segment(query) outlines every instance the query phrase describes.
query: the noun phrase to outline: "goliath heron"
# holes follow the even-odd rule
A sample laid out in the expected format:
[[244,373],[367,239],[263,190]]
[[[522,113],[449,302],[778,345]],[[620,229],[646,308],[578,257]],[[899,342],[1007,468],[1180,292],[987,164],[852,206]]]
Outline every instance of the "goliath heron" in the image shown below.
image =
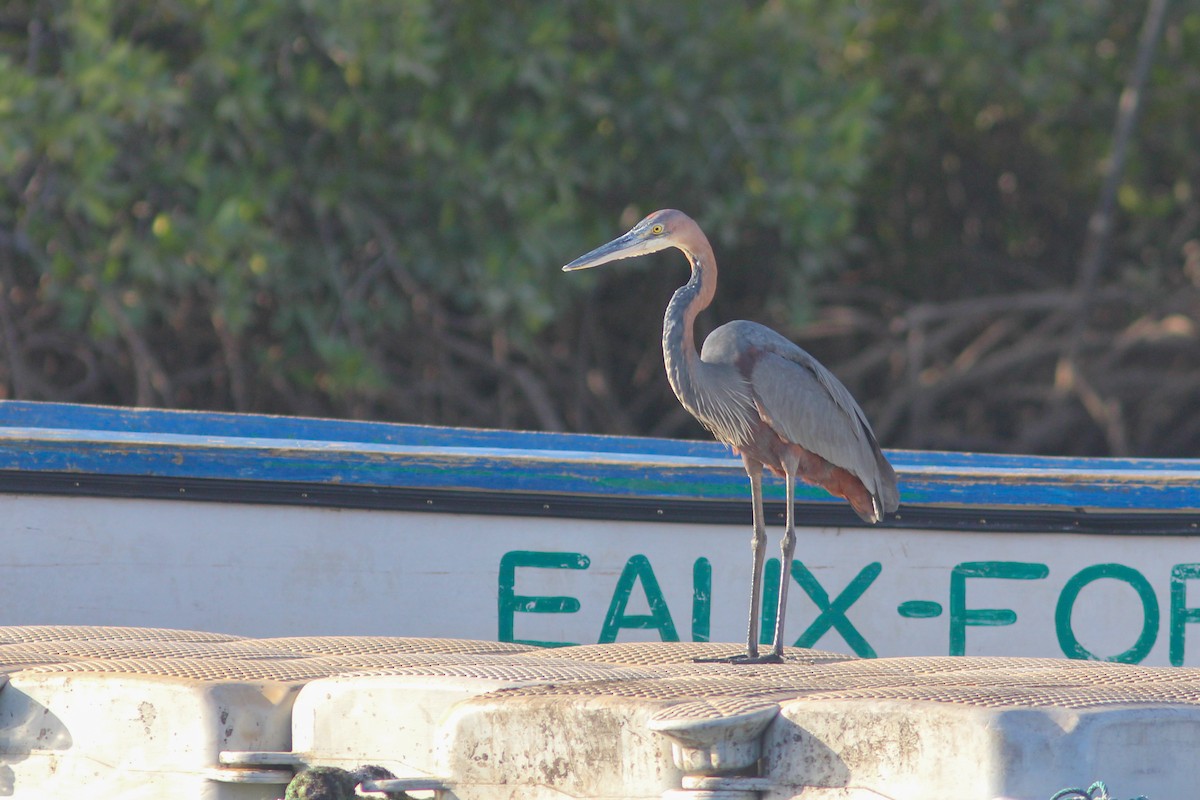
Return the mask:
[[[717,438],[740,454],[751,485],[753,515],[751,597],[746,655],[734,659],[741,662],[777,662],[782,660],[784,619],[795,541],[794,491],[797,477],[846,499],[861,519],[874,524],[898,508],[899,498],[895,473],[880,449],[864,413],[843,384],[811,355],[776,332],[757,323],[741,320],[726,323],[711,332],[697,355],[693,332],[696,315],[710,304],[716,291],[717,269],[712,247],[699,226],[683,212],[669,209],[652,213],[622,236],[568,263],[562,270],[571,272],[674,247],[686,254],[691,266],[691,280],[675,291],[664,315],[662,342],[667,378],[680,403]],[[761,478],[765,466],[786,480],[786,527],[782,542],[782,570],[772,652],[760,658],[757,633],[766,540]]]

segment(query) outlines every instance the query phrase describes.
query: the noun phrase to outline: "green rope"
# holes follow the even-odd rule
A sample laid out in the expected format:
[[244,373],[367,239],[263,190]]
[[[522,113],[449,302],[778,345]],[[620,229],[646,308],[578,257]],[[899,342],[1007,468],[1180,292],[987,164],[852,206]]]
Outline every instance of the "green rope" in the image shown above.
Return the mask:
[[[1075,788],[1066,788],[1055,793],[1049,800],[1115,800],[1111,796],[1107,787],[1103,781],[1096,781],[1086,790]],[[1149,800],[1144,796],[1140,795],[1131,800]]]

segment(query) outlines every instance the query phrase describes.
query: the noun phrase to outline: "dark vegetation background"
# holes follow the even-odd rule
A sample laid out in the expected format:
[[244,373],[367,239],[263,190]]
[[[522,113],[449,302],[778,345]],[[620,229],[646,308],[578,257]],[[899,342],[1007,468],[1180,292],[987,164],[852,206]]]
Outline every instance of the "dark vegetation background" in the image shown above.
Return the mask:
[[713,239],[723,278],[701,334],[728,318],[749,317],[779,328],[826,362],[863,402],[885,446],[1074,454],[1200,456],[1200,6],[1159,0],[773,0],[769,2],[402,0],[6,0],[0,7],[0,387],[3,397],[349,417],[446,424],[702,437],[671,396],[662,372],[658,325],[669,294],[687,275],[678,253],[568,277],[558,267],[662,206],[694,215]]

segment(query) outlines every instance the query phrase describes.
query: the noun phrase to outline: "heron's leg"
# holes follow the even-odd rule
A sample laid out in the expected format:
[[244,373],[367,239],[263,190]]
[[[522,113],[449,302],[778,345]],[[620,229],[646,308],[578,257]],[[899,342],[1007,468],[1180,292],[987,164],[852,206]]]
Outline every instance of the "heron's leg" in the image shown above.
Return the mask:
[[762,580],[765,557],[766,538],[762,492],[762,464],[744,455],[743,460],[751,484],[753,516],[752,553],[752,566],[748,637],[747,642],[747,656],[752,659],[758,656],[759,618],[762,600]]
[[785,462],[786,498],[786,527],[781,546],[781,565],[779,594],[772,655],[781,658],[784,645],[784,628],[788,589],[791,582],[791,569],[796,541],[794,510],[795,478],[798,464]]

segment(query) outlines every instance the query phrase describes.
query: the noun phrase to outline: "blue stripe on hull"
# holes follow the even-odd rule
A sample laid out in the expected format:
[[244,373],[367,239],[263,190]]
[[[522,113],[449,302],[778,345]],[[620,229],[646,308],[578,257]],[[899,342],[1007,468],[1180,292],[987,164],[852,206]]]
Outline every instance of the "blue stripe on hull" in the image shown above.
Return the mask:
[[[643,438],[485,430],[283,417],[0,401],[0,470],[98,476],[140,476],[171,479],[274,482],[312,486],[439,490],[707,502],[743,502],[748,494],[739,459],[717,443]],[[898,471],[904,508],[918,506],[987,509],[1200,514],[1200,460],[1058,458],[958,453],[891,451],[889,455]],[[814,487],[802,487],[798,499],[813,504],[843,503]],[[782,482],[771,480],[765,488],[768,499],[782,500]]]

